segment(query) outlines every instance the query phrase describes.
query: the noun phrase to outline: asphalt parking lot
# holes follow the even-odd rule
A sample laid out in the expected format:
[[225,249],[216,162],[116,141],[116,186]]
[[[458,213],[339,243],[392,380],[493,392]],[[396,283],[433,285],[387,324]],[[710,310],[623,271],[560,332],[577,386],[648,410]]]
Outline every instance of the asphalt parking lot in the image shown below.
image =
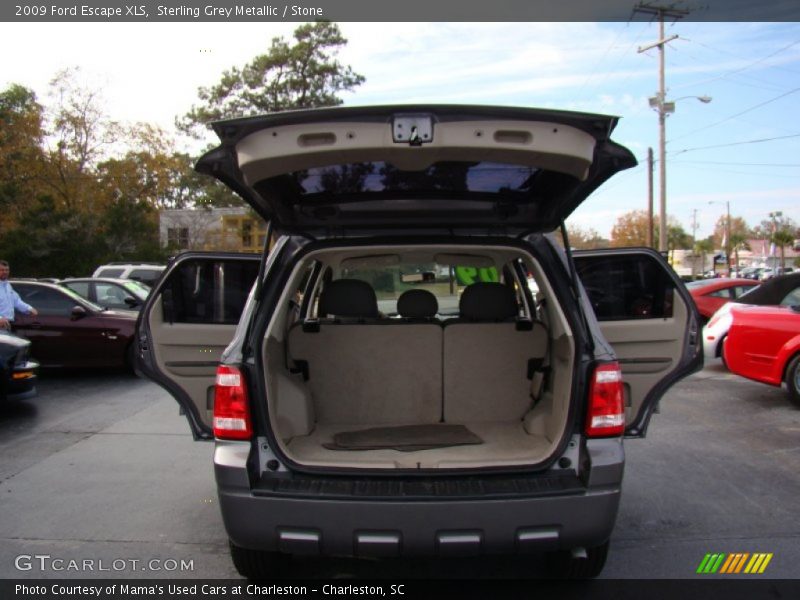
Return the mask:
[[[46,374],[40,382],[38,398],[0,406],[0,578],[169,577],[236,578],[216,502],[211,462],[212,444],[194,442],[172,399],[156,385],[123,373]],[[622,504],[603,578],[692,578],[706,552],[766,552],[774,555],[763,578],[799,578],[800,570],[800,412],[788,402],[785,391],[740,379],[715,362],[678,385],[663,399],[661,412],[653,418],[647,439],[627,442],[627,463]],[[542,573],[536,561],[526,558],[518,560],[474,559],[444,563],[431,561],[378,563],[343,561],[299,561],[292,567],[294,576],[465,577],[517,577]]]

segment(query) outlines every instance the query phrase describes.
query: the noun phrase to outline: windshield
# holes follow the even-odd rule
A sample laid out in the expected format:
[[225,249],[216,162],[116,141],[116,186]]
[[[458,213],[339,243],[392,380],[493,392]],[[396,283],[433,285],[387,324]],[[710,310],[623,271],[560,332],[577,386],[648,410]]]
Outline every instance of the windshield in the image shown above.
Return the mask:
[[145,301],[151,290],[150,286],[138,281],[131,280],[124,283],[123,287],[138,298]]

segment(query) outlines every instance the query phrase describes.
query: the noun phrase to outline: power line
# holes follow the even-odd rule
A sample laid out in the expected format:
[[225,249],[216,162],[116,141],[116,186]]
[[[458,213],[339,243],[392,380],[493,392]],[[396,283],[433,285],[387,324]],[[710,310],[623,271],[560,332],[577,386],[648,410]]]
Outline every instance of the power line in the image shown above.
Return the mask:
[[672,142],[689,136],[716,126],[734,119],[737,117],[762,107],[790,95],[800,91],[800,87],[798,87],[758,104],[744,110],[719,121],[710,124],[694,130],[668,141]]
[[673,161],[673,164],[704,164],[730,166],[746,166],[769,167],[800,167],[800,163],[753,163],[735,162],[713,161],[693,161]]
[[773,141],[800,137],[800,133],[790,135],[742,141],[707,146],[688,148],[676,151],[672,151],[669,153],[677,155],[692,151],[727,147]]

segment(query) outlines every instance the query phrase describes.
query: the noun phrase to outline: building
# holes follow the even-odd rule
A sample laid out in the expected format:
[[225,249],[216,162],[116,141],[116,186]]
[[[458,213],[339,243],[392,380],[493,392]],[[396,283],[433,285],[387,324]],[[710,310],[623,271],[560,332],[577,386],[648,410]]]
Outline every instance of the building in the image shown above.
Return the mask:
[[177,250],[189,250],[249,252],[260,253],[263,249],[266,233],[266,223],[249,209],[234,207],[232,208],[206,208],[162,210],[159,215],[159,234],[161,246]]

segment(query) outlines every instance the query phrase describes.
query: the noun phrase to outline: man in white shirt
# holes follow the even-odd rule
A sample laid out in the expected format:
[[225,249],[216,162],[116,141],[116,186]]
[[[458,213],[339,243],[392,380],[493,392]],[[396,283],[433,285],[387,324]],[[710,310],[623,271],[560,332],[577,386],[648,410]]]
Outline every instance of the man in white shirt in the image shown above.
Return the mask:
[[23,301],[8,281],[10,273],[10,268],[8,262],[0,259],[0,335],[11,333],[16,310],[24,314],[37,315],[36,309]]

